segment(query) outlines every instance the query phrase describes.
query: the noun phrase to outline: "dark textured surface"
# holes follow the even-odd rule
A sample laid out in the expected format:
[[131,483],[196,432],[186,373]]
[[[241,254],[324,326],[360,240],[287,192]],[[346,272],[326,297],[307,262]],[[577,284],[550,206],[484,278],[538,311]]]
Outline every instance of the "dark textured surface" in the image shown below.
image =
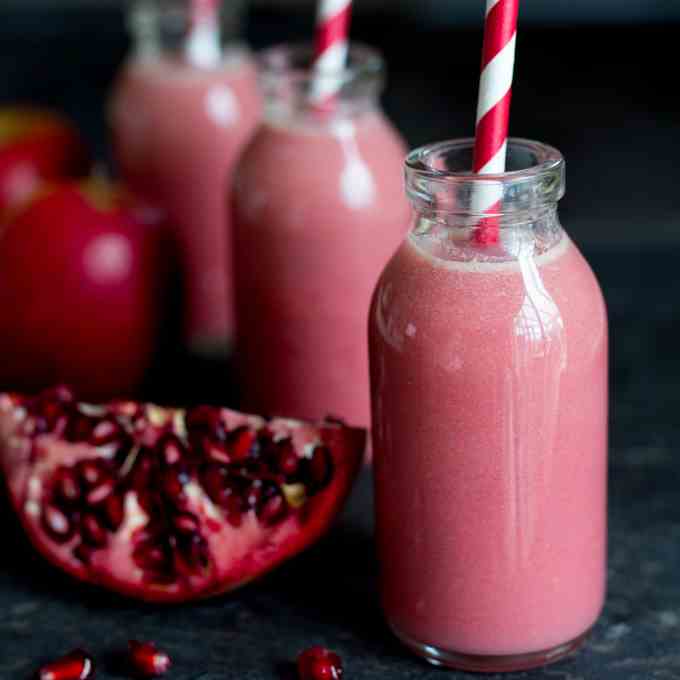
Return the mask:
[[[364,476],[340,524],[323,542],[263,581],[230,596],[198,604],[172,608],[143,606],[79,586],[42,563],[10,528],[2,537],[0,578],[0,679],[27,679],[38,662],[81,644],[101,658],[99,678],[109,680],[125,676],[116,672],[115,653],[131,637],[151,639],[169,649],[176,662],[171,677],[176,680],[265,680],[291,677],[288,664],[303,647],[317,643],[335,647],[345,658],[349,680],[440,678],[445,674],[408,655],[390,636],[382,623],[376,599],[375,567],[371,537],[370,480]],[[628,253],[587,253],[605,289],[612,327],[612,391],[609,595],[604,613],[581,654],[546,669],[505,677],[638,680],[680,678],[680,468],[676,455],[680,445],[680,399],[676,388],[680,381],[680,358],[677,352],[679,279],[669,277],[680,255],[680,250]]]
[[[575,658],[541,671],[505,677],[631,680],[680,679],[680,396],[680,279],[676,274],[680,248],[677,153],[680,148],[680,96],[671,83],[677,25],[656,28],[530,31],[521,35],[517,64],[522,74],[515,91],[513,131],[557,144],[568,158],[569,192],[563,211],[566,225],[583,246],[602,283],[610,311],[612,338],[612,394],[609,594],[605,611],[585,649]],[[301,648],[316,643],[331,645],[345,656],[348,680],[464,677],[432,669],[405,653],[383,627],[377,604],[370,514],[370,480],[364,477],[339,527],[314,549],[265,580],[234,595],[199,604],[168,609],[143,606],[81,586],[59,575],[31,552],[9,522],[0,537],[0,680],[27,680],[40,662],[82,644],[98,656],[100,680],[120,678],[114,654],[132,637],[154,639],[174,656],[173,680],[265,680],[290,677],[290,661]],[[104,95],[127,47],[118,10],[40,18],[21,10],[5,15],[0,7],[0,101],[26,99],[63,108],[78,120],[101,155],[105,155]],[[391,63],[391,83],[385,106],[412,144],[470,133],[479,45],[478,32],[420,32],[402,22],[384,26],[365,16],[354,27],[359,38],[380,43]],[[165,401],[224,400],[227,367],[185,362],[170,346],[149,384],[150,395]],[[307,34],[311,19],[258,14],[248,30],[256,46]]]

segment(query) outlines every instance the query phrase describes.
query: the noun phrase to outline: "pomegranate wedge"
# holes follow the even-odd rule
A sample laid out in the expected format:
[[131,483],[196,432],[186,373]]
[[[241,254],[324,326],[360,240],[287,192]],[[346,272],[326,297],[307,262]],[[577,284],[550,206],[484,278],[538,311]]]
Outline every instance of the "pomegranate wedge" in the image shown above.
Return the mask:
[[12,503],[32,543],[46,558],[78,579],[147,601],[180,602],[222,593],[256,578],[307,547],[321,536],[341,509],[359,469],[365,445],[365,432],[331,420],[315,425],[281,418],[267,419],[222,408],[198,407],[187,411],[131,402],[94,405],[77,402],[67,388],[59,387],[31,397],[0,393],[0,457]]

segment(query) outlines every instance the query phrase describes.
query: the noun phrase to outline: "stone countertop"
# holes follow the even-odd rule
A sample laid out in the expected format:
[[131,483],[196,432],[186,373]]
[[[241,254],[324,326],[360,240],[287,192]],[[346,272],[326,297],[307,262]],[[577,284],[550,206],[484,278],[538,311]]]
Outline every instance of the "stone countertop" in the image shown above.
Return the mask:
[[[262,581],[229,596],[195,604],[169,608],[139,604],[71,582],[34,555],[8,521],[0,550],[0,677],[4,680],[28,680],[38,664],[82,644],[100,660],[97,678],[104,680],[126,677],[116,670],[116,653],[130,637],[153,640],[170,652],[176,664],[168,677],[174,680],[263,680],[292,678],[290,662],[302,648],[320,643],[338,650],[345,660],[348,680],[464,678],[466,674],[438,670],[409,655],[386,631],[377,605],[375,567],[371,534],[371,483],[367,473],[361,480],[339,525],[319,544]],[[507,679],[530,678],[646,680],[680,678],[680,463],[676,455],[680,437],[678,382],[680,377],[678,300],[680,296],[680,280],[672,275],[680,250],[587,253],[603,285],[609,308],[612,331],[612,423],[611,428],[609,590],[605,611],[581,653],[546,669],[506,675]]]

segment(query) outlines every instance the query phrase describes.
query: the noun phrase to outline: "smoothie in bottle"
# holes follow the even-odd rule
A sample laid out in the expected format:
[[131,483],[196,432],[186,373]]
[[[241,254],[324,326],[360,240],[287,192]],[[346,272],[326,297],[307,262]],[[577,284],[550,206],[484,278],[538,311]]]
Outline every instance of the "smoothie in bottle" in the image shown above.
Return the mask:
[[234,218],[237,327],[237,353],[247,408],[262,412],[315,419],[331,414],[355,425],[367,426],[370,418],[368,360],[365,336],[371,294],[382,268],[403,238],[408,226],[409,206],[403,195],[402,169],[406,146],[379,108],[378,100],[383,80],[382,58],[369,48],[352,46],[347,66],[329,76],[341,84],[328,110],[319,110],[310,101],[313,49],[287,46],[270,49],[261,56],[261,80],[265,103],[264,123],[245,152],[238,166],[234,196]]
[[228,349],[233,337],[233,292],[228,192],[236,159],[259,122],[260,107],[255,66],[246,48],[236,40],[240,2],[209,0],[139,0],[133,4],[129,19],[135,46],[116,83],[109,111],[117,160],[127,182],[140,193],[157,203],[166,213],[173,226],[183,268],[186,338],[191,348],[200,353],[222,354]]
[[[564,159],[555,149],[533,142],[510,139],[507,173],[484,177],[471,174],[472,139],[432,145],[411,153],[407,161],[407,190],[414,208],[413,228],[384,271],[374,295],[370,317],[370,346],[377,531],[383,607],[390,626],[405,645],[434,663],[481,671],[517,670],[555,660],[577,647],[602,610],[605,583],[607,406],[607,320],[600,289],[586,261],[560,225],[556,204],[563,194]],[[500,242],[482,247],[473,236],[481,215],[472,213],[478,182],[486,182],[503,199],[498,210]]]

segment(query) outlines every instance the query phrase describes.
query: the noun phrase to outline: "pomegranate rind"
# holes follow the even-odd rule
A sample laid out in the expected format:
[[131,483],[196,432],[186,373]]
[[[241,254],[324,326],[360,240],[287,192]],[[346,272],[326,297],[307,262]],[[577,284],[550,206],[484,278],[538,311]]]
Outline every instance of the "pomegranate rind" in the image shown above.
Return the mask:
[[[214,596],[231,591],[262,576],[315,543],[329,528],[345,504],[361,466],[366,440],[366,431],[331,422],[314,425],[288,419],[266,420],[226,409],[220,409],[220,419],[229,430],[245,425],[256,429],[265,425],[274,435],[290,437],[299,451],[308,451],[314,446],[325,445],[333,458],[334,474],[329,484],[274,526],[263,526],[252,511],[244,514],[241,526],[233,527],[221,511],[194,481],[187,486],[188,507],[201,521],[200,530],[207,543],[212,560],[207,568],[170,583],[150,583],[132,559],[132,542],[134,534],[147,523],[148,518],[133,492],[127,492],[124,499],[125,519],[104,550],[94,551],[88,565],[73,557],[74,548],[80,540],[78,535],[61,544],[48,537],[41,522],[44,489],[42,483],[61,466],[72,466],[79,461],[102,458],[102,452],[89,444],[67,442],[52,434],[30,435],[26,426],[29,415],[18,399],[10,394],[0,394],[0,460],[12,504],[31,543],[47,560],[76,579],[114,591],[133,598],[155,603],[177,603]],[[183,411],[146,405],[150,419],[174,423],[182,420]]]

